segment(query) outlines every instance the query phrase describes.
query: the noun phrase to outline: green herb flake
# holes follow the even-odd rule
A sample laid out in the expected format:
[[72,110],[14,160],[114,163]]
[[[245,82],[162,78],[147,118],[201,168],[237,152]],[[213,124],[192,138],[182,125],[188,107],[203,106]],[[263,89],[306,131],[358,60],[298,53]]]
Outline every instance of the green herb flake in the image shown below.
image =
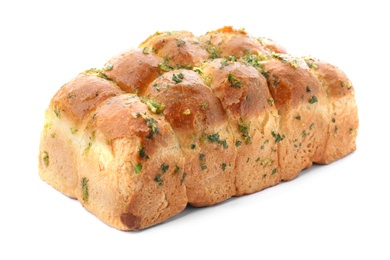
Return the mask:
[[86,154],[91,149],[93,142],[95,139],[95,131],[93,131],[89,137],[89,141],[87,146],[84,150],[84,154]]
[[154,181],[158,183],[159,186],[162,186],[163,185],[163,181],[162,176],[161,174],[157,174],[155,178],[154,177]]
[[206,157],[205,156],[202,152],[199,156],[199,160],[202,161],[204,161],[202,160]]
[[102,70],[102,69],[91,68],[91,69],[84,71],[84,74],[87,75],[92,75],[108,80],[112,80],[104,74]]
[[72,93],[68,93],[67,97],[68,99],[72,99],[72,98],[76,97],[76,94]]
[[219,138],[220,137],[218,133],[214,133],[216,134],[212,134],[208,136],[208,138],[211,143],[215,142],[219,142],[220,141]]
[[306,92],[308,93],[312,92],[311,88],[309,87],[311,86],[306,86]]
[[159,86],[157,85],[159,84],[155,83],[152,85],[158,92],[162,90],[160,89],[163,87]]
[[176,83],[181,83],[184,78],[184,75],[181,73],[176,74],[178,75],[174,74],[173,73],[172,80],[173,81]]
[[227,60],[233,62],[237,61],[238,59],[238,57],[233,55],[231,55],[227,57]]
[[222,163],[221,166],[222,170],[225,171],[227,165],[225,164],[227,163]]
[[203,73],[202,69],[198,67],[194,67],[193,70],[194,71],[200,75],[203,75]]
[[277,168],[275,168],[273,169],[271,174],[273,175],[277,173]]
[[302,138],[304,138],[308,135],[307,134],[306,130],[303,130],[301,136],[302,134]]
[[313,129],[314,125],[314,123],[312,123],[309,128],[311,131]]
[[210,142],[210,143],[214,143],[215,142],[221,145],[226,149],[228,148],[227,141],[225,140],[220,140],[220,137],[218,133],[214,133],[216,134],[212,134],[207,136]]
[[42,159],[44,164],[46,167],[49,166],[49,156],[48,152],[44,151],[43,151],[42,155]]
[[184,182],[185,178],[187,175],[186,173],[183,173],[180,183],[181,186]]
[[143,53],[145,54],[149,54],[150,53],[150,49],[148,47],[144,47],[142,50]]
[[272,57],[276,58],[282,61],[283,63],[287,63],[287,61],[281,54],[273,52],[271,55],[272,55]]
[[202,110],[204,110],[208,108],[208,103],[204,102],[202,102],[201,106]]
[[235,145],[237,147],[241,146],[242,142],[238,140]]
[[139,156],[144,159],[149,159],[149,157],[145,152],[145,147],[142,146],[139,150]]
[[179,173],[180,167],[177,165],[176,164],[174,172],[175,174]]
[[104,68],[105,71],[109,71],[113,69],[113,65],[111,64],[107,64]]
[[60,109],[56,106],[54,106],[54,112],[57,118],[61,118],[61,114]]
[[220,143],[224,148],[225,149],[229,148],[228,147],[227,141],[225,140],[221,141]]
[[243,122],[242,121],[239,125],[239,130],[241,134],[245,141],[245,144],[250,144],[251,142],[251,138],[249,134],[249,129],[247,125]]
[[274,99],[272,98],[268,98],[268,101],[271,107],[272,106],[274,105]]
[[164,71],[167,72],[172,70],[172,66],[171,68],[167,63],[167,61],[163,61],[165,62],[160,62],[159,64],[159,68]]
[[167,165],[164,163],[160,166],[160,170],[161,169],[163,174],[169,169],[169,165]]
[[221,67],[220,65],[219,69],[223,69],[224,67],[229,66],[229,63],[227,59],[222,59],[221,62]]
[[177,47],[181,47],[186,45],[186,42],[184,40],[180,39],[175,39]]
[[141,163],[137,163],[135,167],[134,168],[135,173],[138,174],[141,172],[142,168],[142,164]]
[[275,139],[275,143],[278,143],[282,141],[285,137],[283,134],[282,136],[278,133],[276,133],[272,131],[271,133],[272,135]]
[[85,177],[83,177],[81,182],[82,194],[82,199],[84,202],[88,202],[89,195],[89,191],[88,184],[89,180]]
[[313,95],[309,100],[309,103],[312,104],[318,102],[318,101],[317,97]]
[[156,114],[158,114],[162,113],[165,108],[165,105],[155,100],[151,99],[147,99],[145,103],[150,111]]
[[145,114],[147,113],[144,113],[140,115],[145,121],[147,126],[150,128],[151,132],[146,138],[147,138],[151,139],[155,134],[159,134],[159,128],[157,126],[157,121],[153,118],[147,115]]
[[191,149],[195,149],[196,147],[196,145],[195,144],[191,144],[190,147]]
[[270,75],[270,72],[263,70],[262,69],[261,74],[267,79],[268,79]]
[[332,123],[335,123],[336,121],[336,119],[334,118],[332,118]]
[[300,120],[301,120],[301,116],[299,115],[295,117],[295,119]]
[[232,75],[232,73],[229,73],[228,76],[228,80],[230,84],[231,87],[236,88],[242,88],[240,87],[244,84],[243,83]]
[[206,49],[207,51],[210,55],[210,59],[213,59],[220,58],[219,52],[218,51],[216,47],[212,45],[211,41],[207,41]]
[[295,59],[294,59],[290,61],[290,65],[294,68],[298,68],[298,64],[299,65],[297,60]]
[[207,166],[206,165],[202,165],[201,168],[203,170],[207,169]]
[[315,60],[310,59],[310,61],[306,60],[306,63],[310,69],[312,68],[317,69],[318,68],[318,64],[317,64],[313,62],[311,62]]

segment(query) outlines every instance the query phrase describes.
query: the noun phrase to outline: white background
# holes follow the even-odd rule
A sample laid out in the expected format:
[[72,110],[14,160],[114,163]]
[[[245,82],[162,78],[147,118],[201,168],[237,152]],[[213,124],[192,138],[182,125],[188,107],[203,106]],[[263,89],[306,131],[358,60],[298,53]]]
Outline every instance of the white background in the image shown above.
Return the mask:
[[[0,259],[240,259],[390,259],[390,209],[389,130],[385,125],[389,119],[390,88],[389,73],[389,9],[385,7],[386,1],[245,1],[144,1],[0,1],[0,84],[1,156],[0,185]],[[77,201],[70,199],[53,189],[38,178],[37,165],[39,137],[43,122],[43,114],[51,98],[60,87],[80,72],[93,67],[101,67],[109,58],[122,51],[136,46],[156,31],[175,30],[188,30],[200,35],[225,25],[244,27],[251,35],[272,38],[286,47],[290,53],[298,55],[311,55],[330,62],[344,70],[354,84],[359,109],[360,123],[356,152],[328,166],[317,166],[305,171],[294,180],[249,196],[233,199],[213,207],[198,209],[189,208],[166,223],[139,232],[123,232],[110,228],[84,209]]]

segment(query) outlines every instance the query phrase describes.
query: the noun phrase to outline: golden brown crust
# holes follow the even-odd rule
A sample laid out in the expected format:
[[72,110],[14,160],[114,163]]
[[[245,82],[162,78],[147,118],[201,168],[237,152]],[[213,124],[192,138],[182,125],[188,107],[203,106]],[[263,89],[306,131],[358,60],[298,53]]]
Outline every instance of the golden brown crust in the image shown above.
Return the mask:
[[104,69],[105,67],[104,73],[115,82],[117,83],[120,88],[129,93],[137,93],[141,95],[149,83],[162,73],[160,67],[161,59],[157,56],[139,49],[134,49],[122,53],[112,58],[105,64]]
[[276,184],[280,181],[280,176],[277,170],[278,165],[277,158],[276,145],[271,142],[272,137],[271,133],[277,130],[277,112],[270,94],[268,88],[266,79],[254,67],[248,66],[241,62],[230,62],[225,59],[216,59],[202,66],[203,77],[211,79],[209,85],[213,89],[214,93],[219,99],[228,115],[228,121],[234,135],[235,144],[237,152],[234,171],[235,175],[236,196],[253,193]]
[[209,33],[199,38],[205,45],[211,54],[213,58],[234,56],[238,57],[242,57],[248,53],[253,54],[266,54],[267,52],[264,46],[262,46],[260,42],[251,36],[246,33],[243,29],[235,29],[231,26],[227,26],[220,29],[213,31],[207,32]]
[[327,164],[339,159],[356,150],[356,138],[359,126],[358,113],[353,85],[344,72],[329,63],[312,58],[306,58],[305,60],[311,68],[312,73],[318,78],[327,94],[329,102],[329,114],[328,114],[330,121],[328,128],[328,137],[326,141],[326,146],[322,158],[316,162],[318,163]]
[[213,205],[231,197],[252,193],[294,178],[304,169],[315,163],[329,163],[345,156],[356,149],[356,137],[359,124],[353,86],[344,73],[337,67],[310,57],[297,57],[287,54],[283,47],[268,38],[254,38],[243,30],[227,26],[198,37],[187,31],[162,32],[152,35],[137,48],[124,52],[110,59],[102,70],[92,69],[82,73],[66,84],[53,96],[45,115],[45,125],[41,135],[39,158],[39,174],[42,179],[66,195],[78,199],[83,206],[109,225],[121,230],[142,229],[164,221],[180,212],[189,204],[199,207]]
[[205,49],[201,45],[199,39],[190,32],[184,31],[175,31],[171,32],[158,32],[152,35],[138,47],[145,52],[153,52],[164,60],[165,69],[174,68],[189,68],[200,65],[209,55]]
[[184,170],[187,175],[185,183],[187,188],[187,193],[189,204],[196,206],[201,206],[212,205],[222,201],[234,195],[234,178],[233,174],[235,153],[234,150],[233,140],[228,128],[226,115],[219,101],[215,96],[210,88],[206,86],[201,78],[196,72],[187,70],[175,70],[166,73],[151,83],[146,94],[150,98],[154,99],[163,104],[165,108],[163,114],[174,130],[180,143],[182,149],[186,158],[186,162]]
[[76,124],[83,120],[85,116],[98,106],[101,102],[110,97],[123,93],[116,84],[106,79],[105,78],[101,71],[92,69],[78,75],[77,77],[66,84],[56,93],[51,102],[50,106],[55,112],[57,117],[61,117],[62,115],[72,121]]
[[328,100],[317,78],[310,72],[309,68],[303,59],[286,55],[279,55],[269,60],[264,66],[264,69],[267,73],[268,86],[280,115],[280,119],[278,132],[274,134],[274,139],[278,146],[279,167],[282,180],[290,180],[294,178],[304,169],[310,167],[313,163],[321,160],[327,136],[327,134],[324,130],[329,123],[328,112]]

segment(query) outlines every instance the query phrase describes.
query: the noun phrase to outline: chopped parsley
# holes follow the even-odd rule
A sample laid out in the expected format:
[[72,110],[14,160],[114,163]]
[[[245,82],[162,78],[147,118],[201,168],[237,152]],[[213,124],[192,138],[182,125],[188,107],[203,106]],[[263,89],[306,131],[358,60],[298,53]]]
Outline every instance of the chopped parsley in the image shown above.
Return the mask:
[[48,152],[44,151],[43,151],[42,155],[42,159],[44,164],[46,167],[49,166],[49,156]]
[[176,83],[178,83],[182,82],[183,78],[184,80],[184,76],[183,73],[179,72],[181,73],[176,74],[178,75],[174,74],[173,73],[172,80],[173,81]]
[[158,183],[159,186],[162,186],[163,185],[163,181],[162,176],[161,174],[157,174],[155,178],[154,177],[154,181]]
[[144,114],[141,114],[142,117],[145,121],[147,126],[150,128],[151,132],[146,138],[147,138],[151,139],[155,134],[159,134],[159,128],[157,126],[157,121],[153,118],[147,115],[145,114],[147,113],[143,113]]
[[145,148],[142,146],[139,151],[139,156],[144,159],[149,159],[149,157],[145,152]]
[[227,163],[222,163],[221,166],[222,170],[225,171],[227,165],[225,164]]
[[274,99],[272,98],[268,98],[268,101],[271,107],[272,106],[274,105]]
[[138,174],[141,172],[142,168],[142,164],[141,163],[137,163],[135,167],[134,168],[135,173]]
[[169,169],[169,165],[167,165],[164,163],[160,166],[160,170],[161,169],[163,174]]
[[156,114],[158,114],[162,113],[165,108],[165,105],[157,101],[156,100],[143,98],[145,101],[145,103],[150,111]]
[[318,102],[318,101],[317,97],[313,95],[314,96],[310,97],[309,102],[311,104]]
[[173,69],[174,68],[170,67],[167,63],[167,60],[163,61],[165,62],[160,62],[159,64],[159,68],[164,71],[167,72]]
[[219,69],[223,69],[224,67],[229,66],[229,63],[227,59],[222,59],[221,63],[221,67],[220,65]]
[[242,88],[240,87],[244,84],[243,83],[232,75],[232,73],[229,73],[228,76],[228,80],[230,84],[231,87],[236,88]]
[[208,135],[208,140],[209,138],[210,143],[212,143],[216,142],[221,145],[226,149],[228,148],[227,141],[225,140],[220,140],[220,138],[219,133],[215,133],[215,134]]
[[285,137],[283,134],[282,136],[278,133],[276,133],[272,131],[271,133],[272,135],[275,139],[275,143],[278,143],[282,141]]
[[294,59],[290,61],[290,65],[294,68],[298,68],[298,64],[299,65],[297,60],[295,59]]
[[250,144],[251,142],[251,138],[249,134],[248,127],[244,122],[241,122],[239,125],[239,130],[241,134],[245,141],[245,144]]
[[84,202],[88,202],[89,195],[89,191],[88,184],[89,180],[85,177],[83,177],[81,182],[82,194],[82,199]]

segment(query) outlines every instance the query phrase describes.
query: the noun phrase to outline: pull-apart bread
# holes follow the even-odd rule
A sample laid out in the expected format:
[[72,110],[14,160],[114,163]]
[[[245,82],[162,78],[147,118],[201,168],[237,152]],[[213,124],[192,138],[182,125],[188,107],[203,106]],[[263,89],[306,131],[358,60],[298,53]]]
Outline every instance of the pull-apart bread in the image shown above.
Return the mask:
[[356,138],[359,123],[353,85],[342,71],[335,66],[311,57],[296,57],[288,54],[284,48],[270,39],[253,37],[242,30],[225,27],[198,37],[187,31],[158,32],[151,36],[137,48],[126,51],[110,59],[102,68],[84,71],[60,88],[52,99],[46,112],[39,153],[39,173],[41,178],[56,189],[70,197],[77,198],[84,207],[110,226],[123,230],[142,229],[166,220],[182,211],[189,204],[196,207],[214,205],[235,196],[253,193],[296,177],[300,172],[314,164],[328,164],[347,155],[356,149]]

